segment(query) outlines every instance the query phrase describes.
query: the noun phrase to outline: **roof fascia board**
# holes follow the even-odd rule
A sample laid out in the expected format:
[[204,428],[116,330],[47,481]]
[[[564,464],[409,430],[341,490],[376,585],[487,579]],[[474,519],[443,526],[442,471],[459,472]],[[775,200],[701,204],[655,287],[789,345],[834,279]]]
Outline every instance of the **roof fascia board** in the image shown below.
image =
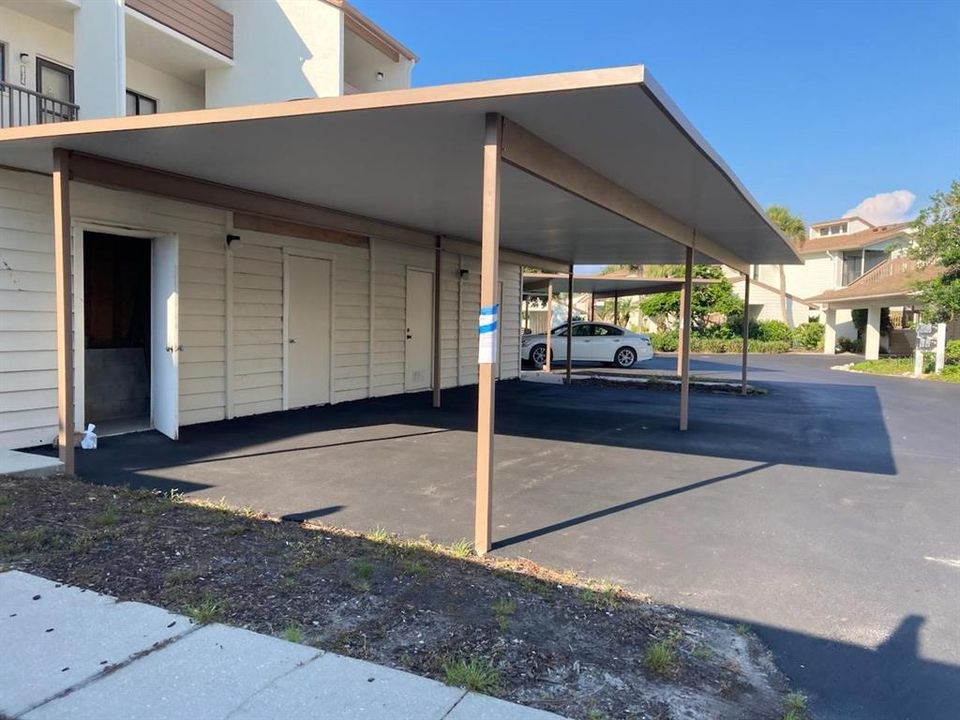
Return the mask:
[[505,162],[538,178],[604,209],[687,247],[693,248],[719,262],[743,272],[748,272],[749,264],[730,251],[617,184],[508,118],[504,118],[502,158]]
[[83,120],[0,129],[0,141],[63,138],[86,134],[154,129],[166,129],[268,119],[275,119],[389,108],[422,106],[450,102],[499,98],[641,84],[644,76],[644,66],[623,67],[424,87],[262,104],[121,117]]

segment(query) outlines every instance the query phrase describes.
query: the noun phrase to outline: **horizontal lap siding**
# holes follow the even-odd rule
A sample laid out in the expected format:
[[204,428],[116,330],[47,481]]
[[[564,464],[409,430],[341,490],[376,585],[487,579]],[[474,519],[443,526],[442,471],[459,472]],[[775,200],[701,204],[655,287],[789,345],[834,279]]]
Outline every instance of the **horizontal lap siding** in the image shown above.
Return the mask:
[[520,308],[520,267],[515,265],[500,265],[499,274],[502,287],[502,295],[499,321],[502,327],[501,336],[500,364],[499,375],[500,379],[511,379],[519,376]]
[[282,376],[283,254],[281,248],[258,243],[244,233],[245,243],[234,250],[233,271],[233,416],[241,416],[276,411],[282,409]]
[[[0,447],[22,447],[50,443],[56,435],[56,347],[51,182],[48,177],[0,170]],[[105,226],[149,229],[161,234],[176,234],[179,239],[179,269],[180,383],[180,425],[224,418],[225,400],[224,283],[224,212],[192,205],[74,183],[70,184],[73,221],[101,223]],[[75,325],[75,343],[80,344],[83,330]]]
[[332,402],[339,402],[363,398],[368,395],[369,300],[368,249],[250,231],[242,231],[243,243],[236,251],[234,262],[234,408],[236,416],[282,409],[283,251],[303,250],[310,254],[331,258],[333,264],[333,323],[334,349]]
[[440,307],[441,367],[441,388],[454,387],[458,385],[458,355],[460,343],[459,330],[460,269],[461,257],[457,254],[444,253],[441,258],[441,303]]
[[57,433],[56,350],[52,204],[50,178],[30,174],[0,171],[0,448],[24,447],[50,443]]
[[402,245],[380,240],[374,240],[374,295],[375,299],[374,322],[373,395],[380,396],[404,392],[405,374],[406,310],[406,275],[408,267],[430,269],[434,268],[434,252],[429,249]]

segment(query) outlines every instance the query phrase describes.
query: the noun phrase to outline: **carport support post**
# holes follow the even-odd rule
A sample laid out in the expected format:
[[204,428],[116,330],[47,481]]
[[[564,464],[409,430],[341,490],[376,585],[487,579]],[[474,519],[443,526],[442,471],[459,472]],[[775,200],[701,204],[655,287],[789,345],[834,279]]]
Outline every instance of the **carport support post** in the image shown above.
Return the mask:
[[[503,119],[498,113],[487,113],[483,155],[481,251],[481,314],[479,318],[480,335],[476,467],[475,535],[474,548],[479,556],[491,550],[492,522],[492,489],[494,446],[494,434],[497,321],[497,312],[492,310],[498,301],[498,283],[500,212],[500,174]],[[489,341],[485,342],[484,335],[489,335]],[[492,313],[494,323],[488,322]]]
[[613,313],[614,317],[613,324],[615,325],[619,325],[619,294],[615,292],[613,302]]
[[590,298],[590,309],[589,318],[592,323],[595,319],[595,293],[591,293]]
[[441,340],[440,336],[441,324],[440,320],[441,290],[442,239],[437,236],[435,246],[433,300],[433,341],[432,404],[434,408],[439,408],[441,404]]
[[545,362],[543,368],[544,371],[551,372],[552,354],[552,307],[553,299],[552,280],[548,280],[547,287],[546,324],[546,345]]
[[750,276],[744,275],[744,298],[742,328],[741,375],[741,394],[747,396],[748,345],[749,339],[749,306]]
[[837,339],[836,328],[836,308],[827,308],[824,312],[824,346],[823,353],[829,355],[834,355],[836,352]]
[[567,317],[566,330],[566,353],[565,376],[565,381],[568,386],[571,382],[572,356],[572,327],[573,305],[573,266],[571,264],[568,275]]
[[686,307],[685,294],[682,287],[679,296],[679,314],[678,319],[679,327],[676,364],[676,373],[678,376],[682,375],[682,358],[686,344],[683,332],[684,322],[686,315]]
[[681,295],[681,303],[682,309],[680,338],[681,342],[679,357],[681,382],[680,405],[680,418],[679,429],[685,432],[688,428],[689,381],[689,353],[691,321],[693,248],[687,246],[686,251],[684,283]]
[[52,175],[54,231],[57,362],[58,432],[58,451],[65,475],[73,475],[75,470],[74,430],[74,381],[72,347],[73,342],[72,313],[71,230],[71,222],[69,188],[69,151],[55,148],[53,156],[53,171]]

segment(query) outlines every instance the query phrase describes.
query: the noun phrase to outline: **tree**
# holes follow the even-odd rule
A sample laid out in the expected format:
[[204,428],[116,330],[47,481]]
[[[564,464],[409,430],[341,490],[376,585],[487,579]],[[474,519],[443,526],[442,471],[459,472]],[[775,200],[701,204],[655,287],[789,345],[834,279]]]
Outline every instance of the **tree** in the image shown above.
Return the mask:
[[[787,207],[779,205],[772,205],[767,208],[766,213],[768,217],[781,231],[786,237],[798,244],[804,240],[806,231],[804,223],[802,219],[792,214]],[[792,328],[792,317],[788,316],[786,297],[786,282],[784,266],[781,262],[778,267],[779,271],[779,283],[781,312],[783,320]]]
[[[701,265],[693,265],[693,276],[697,278],[714,279],[713,283],[694,286],[692,293],[691,310],[691,330],[701,332],[709,325],[711,315],[731,315],[741,311],[742,302],[733,292],[731,283],[724,277],[721,269],[717,266]],[[647,296],[640,302],[640,309],[645,315],[654,319],[658,325],[664,325],[673,317],[673,325],[678,321],[680,310],[680,291],[675,291]],[[683,266],[667,266],[672,269],[664,277],[683,277]]]
[[919,303],[926,318],[934,322],[944,322],[960,316],[960,181],[954,180],[948,192],[938,191],[931,196],[931,205],[921,210],[913,224],[915,232],[914,238],[907,251],[908,256],[916,260],[920,267],[939,265],[944,268],[943,274],[933,279],[915,283],[916,289],[920,292]]

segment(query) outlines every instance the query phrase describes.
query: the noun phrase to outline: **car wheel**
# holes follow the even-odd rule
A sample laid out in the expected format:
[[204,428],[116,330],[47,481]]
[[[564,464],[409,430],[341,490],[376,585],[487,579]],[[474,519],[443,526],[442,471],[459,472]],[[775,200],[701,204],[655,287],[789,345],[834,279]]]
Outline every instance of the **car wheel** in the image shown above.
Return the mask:
[[546,345],[542,344],[538,344],[532,348],[529,355],[530,361],[534,367],[538,370],[542,369],[545,365],[546,361]]
[[614,364],[620,368],[629,368],[635,364],[637,356],[634,350],[628,347],[622,347],[617,350],[614,359]]

